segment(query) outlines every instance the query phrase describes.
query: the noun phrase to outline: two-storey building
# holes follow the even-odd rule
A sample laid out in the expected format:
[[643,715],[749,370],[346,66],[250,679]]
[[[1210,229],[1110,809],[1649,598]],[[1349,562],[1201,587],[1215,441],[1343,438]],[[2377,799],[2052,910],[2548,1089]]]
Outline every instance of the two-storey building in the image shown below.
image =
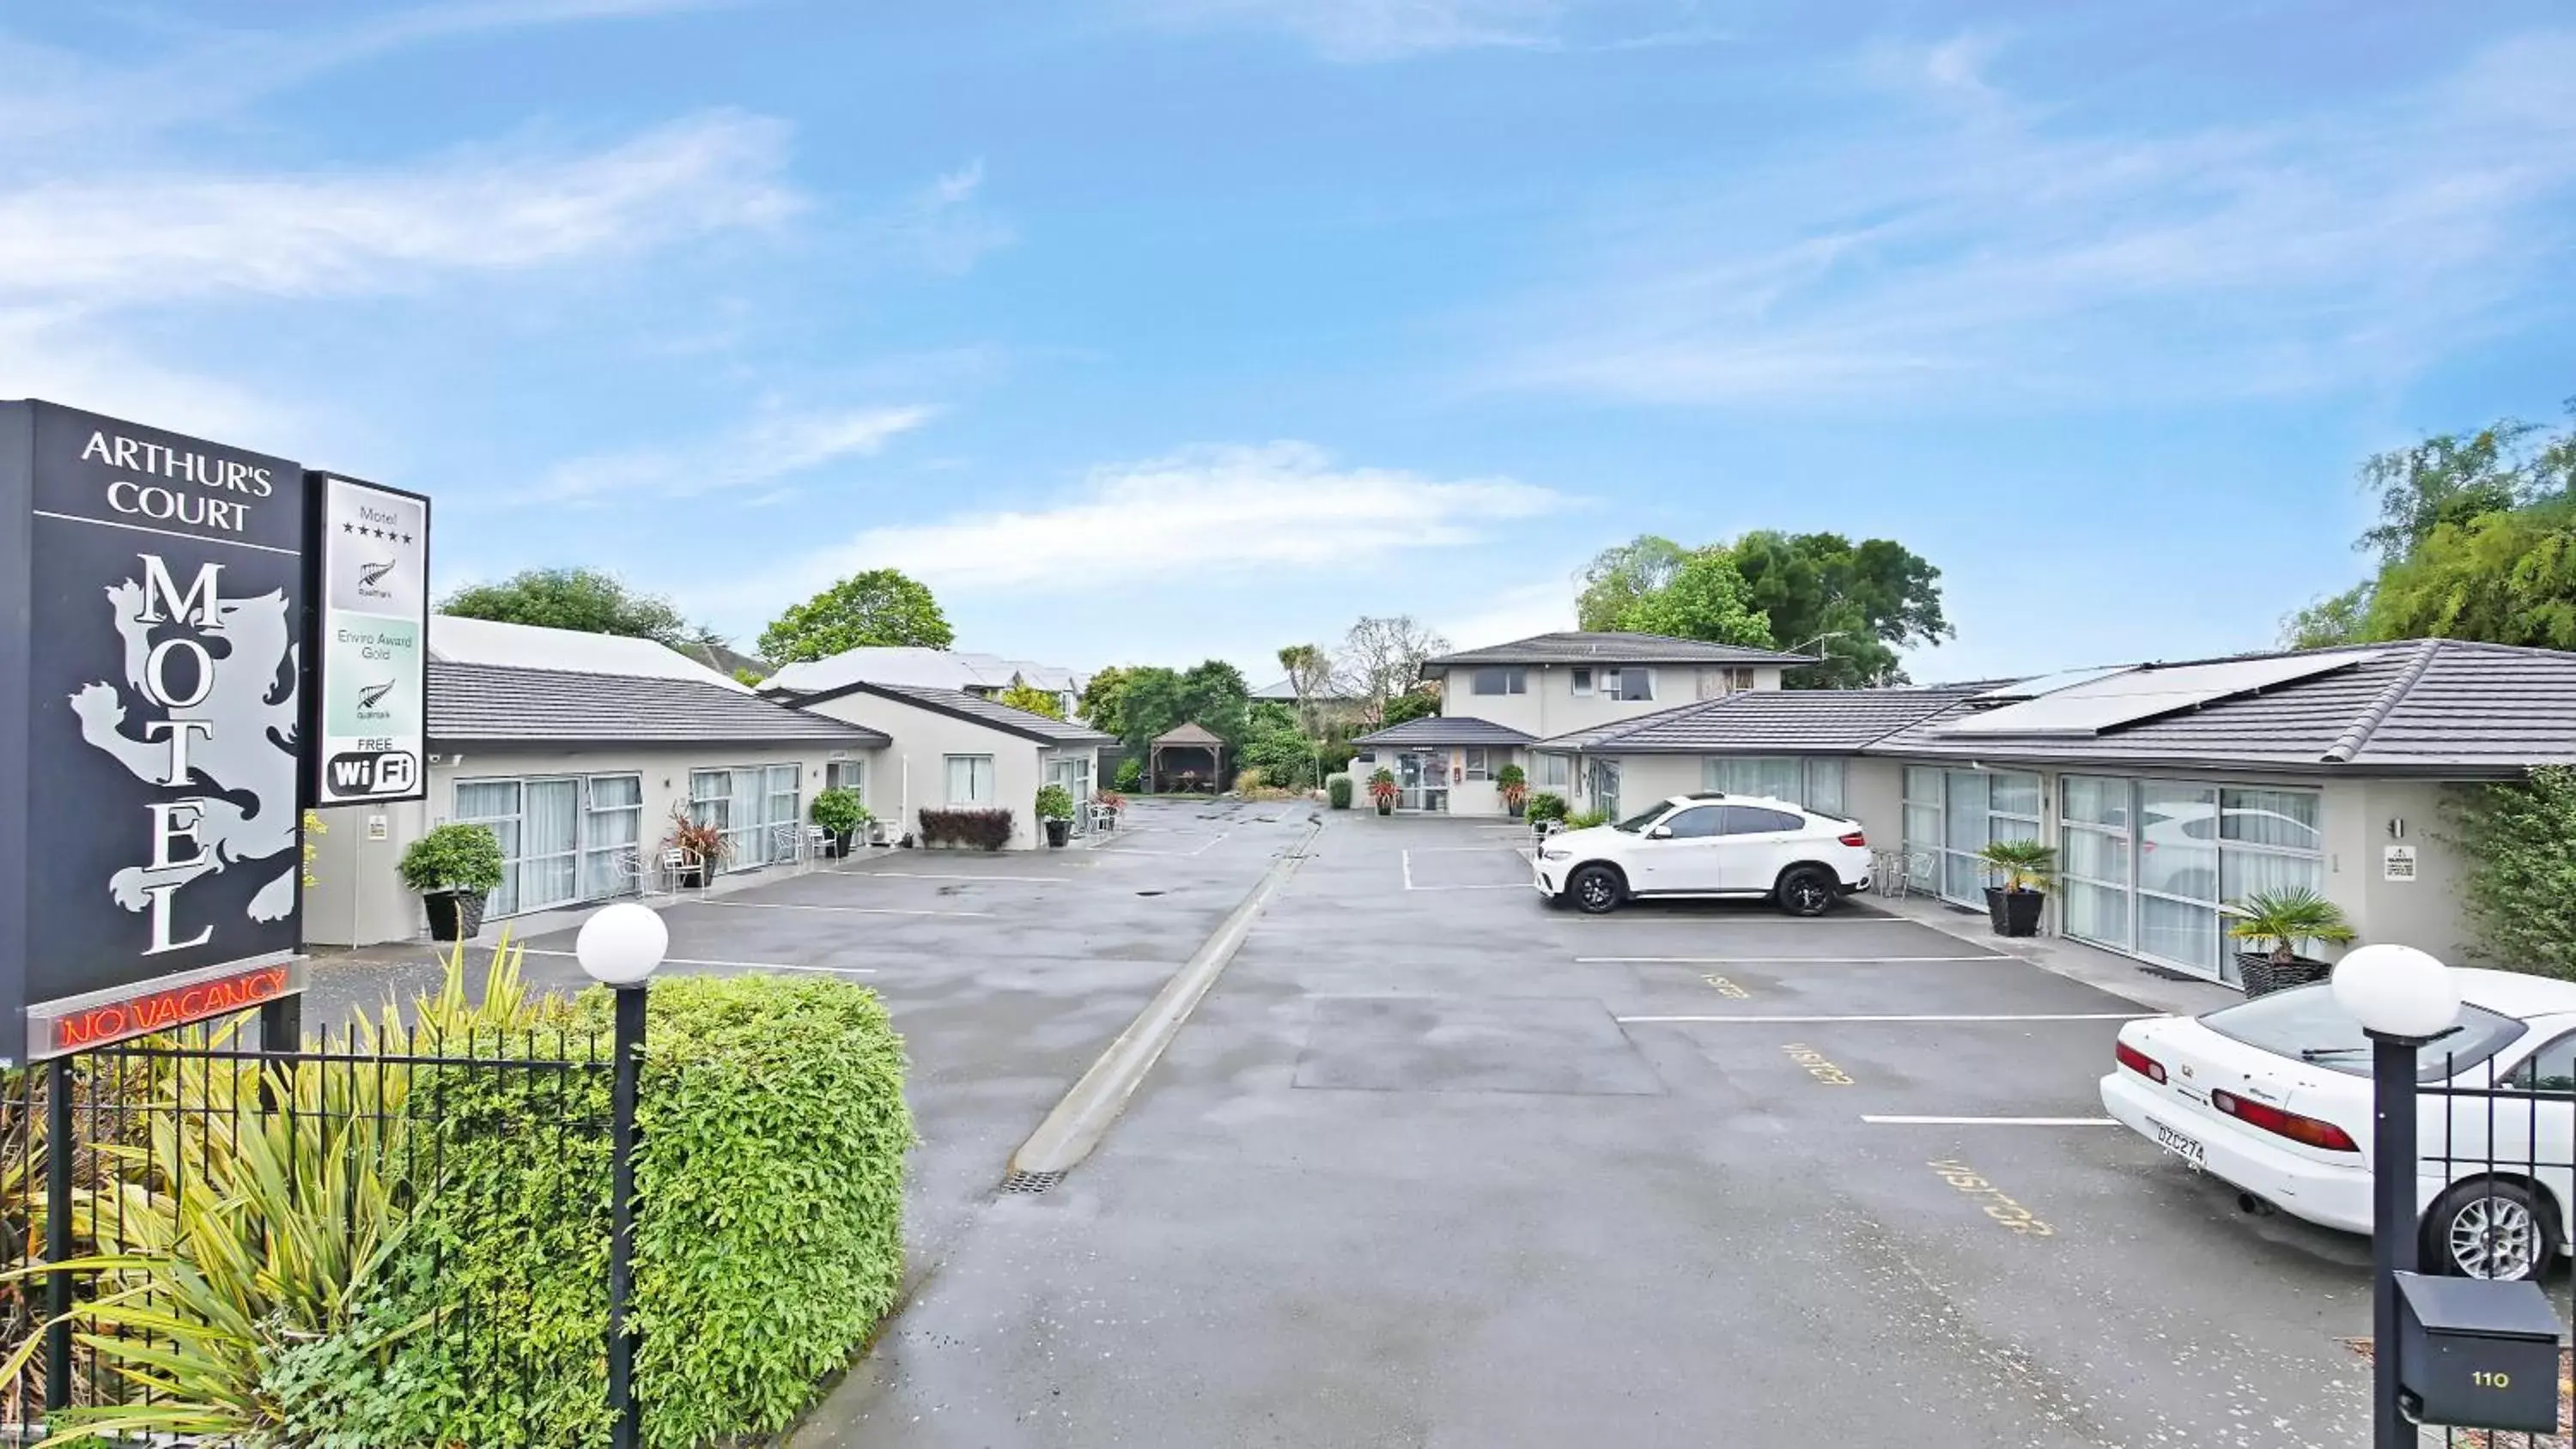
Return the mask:
[[1379,768],[1389,769],[1399,782],[1399,810],[1468,815],[1505,815],[1496,777],[1506,765],[1521,765],[1534,791],[1573,792],[1573,753],[1533,751],[1539,741],[1619,724],[1685,703],[1781,687],[1783,670],[1815,662],[1811,656],[1638,633],[1562,631],[1426,660],[1421,675],[1441,685],[1442,713],[1361,736],[1351,772],[1363,780]]

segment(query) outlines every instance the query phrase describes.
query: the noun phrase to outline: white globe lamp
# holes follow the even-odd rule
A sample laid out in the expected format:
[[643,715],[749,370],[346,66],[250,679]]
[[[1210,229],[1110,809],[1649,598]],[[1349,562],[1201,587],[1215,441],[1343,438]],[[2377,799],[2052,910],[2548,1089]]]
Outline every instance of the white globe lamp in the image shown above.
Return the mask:
[[2375,1035],[2423,1041],[2442,1035],[2457,1024],[2462,999],[2454,973],[2440,961],[2420,949],[2396,944],[2371,944],[2354,949],[2339,961],[2332,972],[2331,989],[2337,1004]]
[[583,971],[598,983],[620,988],[641,985],[661,963],[668,948],[668,929],[658,913],[637,903],[616,903],[598,910],[583,923],[574,950]]

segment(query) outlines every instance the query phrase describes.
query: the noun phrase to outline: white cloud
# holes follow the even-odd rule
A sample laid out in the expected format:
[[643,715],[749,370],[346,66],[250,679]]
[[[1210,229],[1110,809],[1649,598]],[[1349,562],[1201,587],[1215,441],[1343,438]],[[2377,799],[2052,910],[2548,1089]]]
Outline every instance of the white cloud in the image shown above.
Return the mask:
[[1434,51],[1492,47],[1534,48],[1551,44],[1564,0],[1159,0],[1147,8],[1160,19],[1184,24],[1239,23],[1279,30],[1305,41],[1328,59],[1357,62],[1392,60]]
[[796,211],[801,201],[780,179],[788,134],[783,123],[718,112],[669,124],[604,151],[580,156],[474,156],[415,170],[329,176],[129,174],[106,180],[52,182],[0,194],[0,303],[46,295],[94,307],[236,292],[302,296],[380,291],[406,286],[429,272],[515,270],[731,228],[769,226]]
[[1010,228],[983,211],[976,203],[986,175],[980,158],[936,179],[900,208],[887,227],[903,248],[932,269],[963,274],[985,255],[1010,244],[1015,238]]
[[2405,375],[2429,355],[2503,325],[2527,281],[2562,260],[2569,240],[2545,209],[2576,186],[2576,93],[2558,79],[2576,68],[2576,36],[2546,33],[2500,46],[2446,82],[2391,101],[2271,126],[2153,135],[2082,129],[2073,112],[2023,107],[1987,80],[1988,41],[1962,39],[1915,53],[1874,52],[1865,78],[1917,100],[1864,143],[1815,153],[1640,210],[1578,274],[1500,320],[1512,339],[1484,383],[1681,405],[1960,393],[2001,388],[2045,394],[2267,393]]
[[[1503,478],[1442,480],[1399,469],[1342,466],[1310,443],[1276,442],[1260,446],[1198,446],[1161,459],[1095,468],[1075,496],[1038,510],[963,514],[935,523],[871,529],[784,572],[817,585],[862,569],[891,565],[939,587],[960,593],[1060,586],[1070,560],[1114,560],[1109,576],[1094,581],[1125,585],[1254,569],[1321,570],[1370,566],[1402,551],[1463,546],[1489,538],[1496,524],[1542,516],[1573,502],[1552,490]],[[795,592],[772,584],[764,592]]]
[[878,454],[895,438],[927,424],[936,414],[934,407],[910,406],[771,413],[719,440],[691,445],[631,450],[571,460],[555,467],[520,502],[610,501],[632,496],[681,497],[721,491],[734,492],[743,506],[758,506],[788,497],[786,490],[754,491],[754,485],[774,482],[835,461]]
[[1473,648],[1576,628],[1576,598],[1579,587],[1572,570],[1563,577],[1546,579],[1503,590],[1468,611],[1435,616],[1431,622],[1458,648]]

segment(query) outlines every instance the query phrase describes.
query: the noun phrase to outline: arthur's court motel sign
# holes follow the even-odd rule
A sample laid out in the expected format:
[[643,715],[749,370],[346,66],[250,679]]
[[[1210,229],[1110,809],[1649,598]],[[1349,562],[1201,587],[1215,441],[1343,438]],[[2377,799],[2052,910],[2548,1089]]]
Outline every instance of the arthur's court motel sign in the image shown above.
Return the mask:
[[[0,403],[0,1061],[23,1062],[248,1008],[300,989],[301,808],[321,771],[309,767],[318,658],[307,594],[320,590],[321,481],[290,461],[40,402]],[[390,621],[369,664],[382,708],[363,799],[418,798],[421,639]],[[426,505],[409,499],[418,528],[394,567],[426,559]],[[417,578],[404,581],[404,603],[426,594]]]

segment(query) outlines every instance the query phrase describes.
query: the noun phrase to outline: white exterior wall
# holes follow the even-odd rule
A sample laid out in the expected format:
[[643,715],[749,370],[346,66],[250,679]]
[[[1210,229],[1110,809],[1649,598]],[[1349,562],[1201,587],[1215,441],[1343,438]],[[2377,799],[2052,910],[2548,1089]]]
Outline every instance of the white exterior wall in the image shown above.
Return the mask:
[[[2457,787],[2426,781],[2372,780],[2352,782],[2328,794],[2329,817],[2337,816],[2337,795],[2342,796],[2341,816],[2350,820],[2349,849],[2340,839],[2332,848],[2338,857],[2330,860],[2330,879],[2352,882],[2352,899],[2339,895],[2364,940],[2415,946],[2453,964],[2513,964],[2475,961],[2470,952],[2475,935],[2460,905],[2470,862],[2458,847],[2438,838],[2446,796]],[[2412,881],[2387,879],[2386,852],[2389,846],[2413,847],[2417,873]],[[2403,836],[2391,834],[2391,822],[2402,822]]]
[[1894,848],[1902,843],[1902,772],[1897,762],[1869,757],[1845,757],[1845,814],[1861,825],[1873,848]]
[[[1528,691],[1519,695],[1479,695],[1473,692],[1474,668],[1450,668],[1442,690],[1442,714],[1483,719],[1544,739],[1653,713],[1702,699],[1702,666],[1675,665],[1653,666],[1655,699],[1646,701],[1627,701],[1572,694],[1570,665],[1502,666],[1526,669]],[[1755,689],[1777,690],[1781,685],[1781,668],[1757,665],[1753,670]],[[1720,689],[1712,674],[1711,690]]]
[[[873,775],[870,808],[899,832],[918,833],[920,809],[946,807],[946,758],[951,755],[982,755],[994,758],[994,799],[988,804],[1014,812],[1009,849],[1035,849],[1042,841],[1034,820],[1035,795],[1045,780],[1045,762],[1057,748],[984,724],[864,691],[802,706],[810,712],[875,729],[892,737],[893,745],[877,753],[883,764]],[[1078,754],[1087,746],[1064,751]]]
[[[420,900],[402,887],[396,871],[403,851],[429,829],[455,818],[456,785],[461,781],[634,775],[642,785],[639,848],[648,860],[661,849],[674,814],[687,808],[691,770],[798,764],[800,813],[823,787],[826,761],[834,758],[867,761],[867,805],[880,810],[883,776],[879,750],[818,744],[506,751],[443,755],[429,768],[427,801],[387,806],[344,805],[319,811],[327,832],[316,844],[312,885],[304,888],[305,939],[310,944],[350,946],[415,939],[427,929]],[[371,839],[371,821],[383,818],[384,839]]]

